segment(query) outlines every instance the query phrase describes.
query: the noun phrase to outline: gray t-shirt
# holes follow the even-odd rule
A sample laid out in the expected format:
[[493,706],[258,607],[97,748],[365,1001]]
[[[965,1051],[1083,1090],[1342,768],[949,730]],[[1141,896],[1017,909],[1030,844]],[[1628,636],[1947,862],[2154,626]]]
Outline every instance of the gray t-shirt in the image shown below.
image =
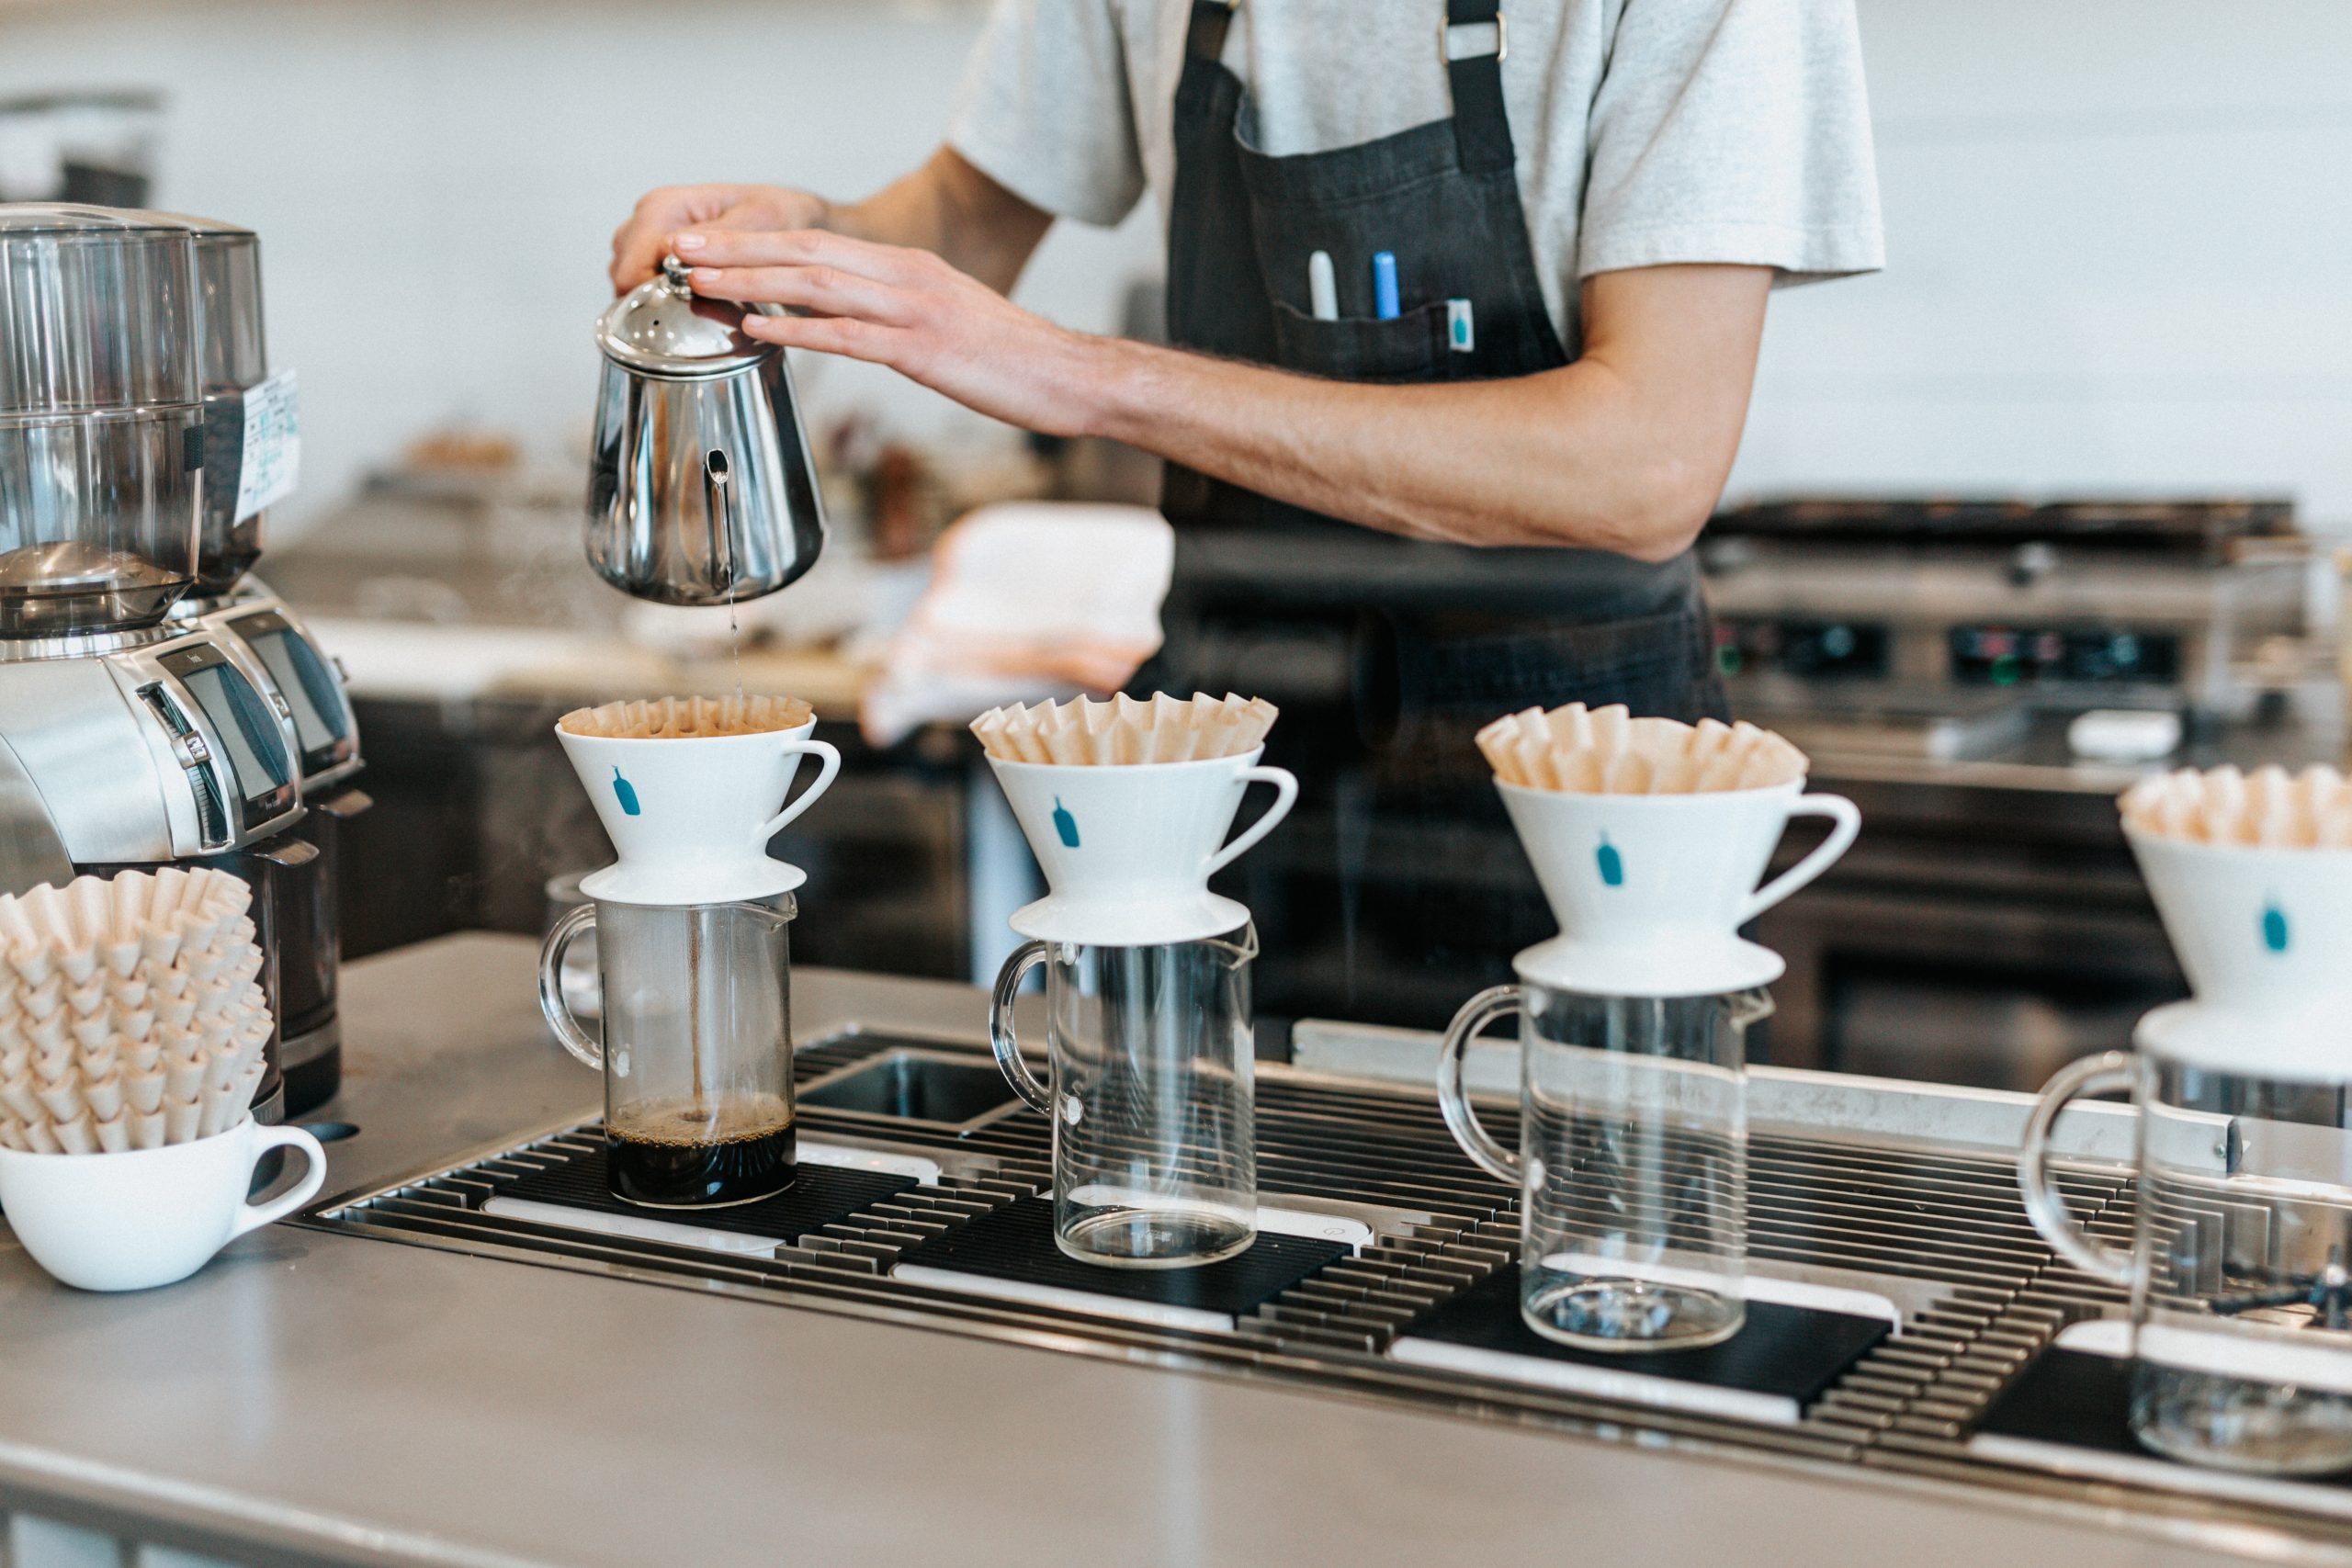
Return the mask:
[[[1680,262],[1771,265],[1788,280],[1869,272],[1884,263],[1866,96],[1852,0],[1509,0],[1503,83],[1532,248],[1549,309],[1565,344],[1577,345],[1577,282],[1600,272]],[[1099,224],[1117,223],[1148,187],[1165,215],[1174,175],[1172,114],[1192,0],[999,0],[969,63],[948,139],[958,153],[1044,210]],[[1438,39],[1444,0],[1243,0],[1229,31],[1222,60],[1249,87],[1259,148],[1278,156],[1356,145],[1453,113]]]

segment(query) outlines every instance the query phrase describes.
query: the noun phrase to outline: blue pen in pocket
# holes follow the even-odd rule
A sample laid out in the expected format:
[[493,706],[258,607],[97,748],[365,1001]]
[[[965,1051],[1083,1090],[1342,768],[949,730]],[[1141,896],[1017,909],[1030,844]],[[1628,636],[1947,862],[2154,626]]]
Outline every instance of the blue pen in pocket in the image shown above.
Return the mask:
[[1379,251],[1372,258],[1375,316],[1382,321],[1398,319],[1401,312],[1396,261],[1392,252]]

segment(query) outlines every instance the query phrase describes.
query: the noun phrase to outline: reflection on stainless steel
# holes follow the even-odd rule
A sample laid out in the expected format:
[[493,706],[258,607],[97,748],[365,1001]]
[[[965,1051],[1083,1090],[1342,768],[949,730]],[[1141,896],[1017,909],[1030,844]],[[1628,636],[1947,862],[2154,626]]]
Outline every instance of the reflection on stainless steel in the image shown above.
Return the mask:
[[708,606],[757,598],[793,582],[812,565],[824,540],[824,517],[785,352],[741,333],[740,309],[695,297],[673,257],[662,273],[615,304],[598,326],[604,358],[591,476],[587,546],[589,559],[605,581],[634,596],[663,604]]
[[202,447],[195,347],[195,249],[187,230],[127,213],[61,205],[0,208],[0,637],[43,637],[141,626],[160,619],[193,575]]

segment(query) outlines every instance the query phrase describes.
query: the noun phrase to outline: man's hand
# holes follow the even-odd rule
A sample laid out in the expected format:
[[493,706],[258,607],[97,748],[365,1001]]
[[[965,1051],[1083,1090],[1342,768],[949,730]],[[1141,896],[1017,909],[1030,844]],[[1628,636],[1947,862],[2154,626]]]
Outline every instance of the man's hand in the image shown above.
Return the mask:
[[645,282],[669,250],[678,231],[690,227],[718,231],[800,230],[818,227],[829,221],[829,204],[814,195],[776,186],[711,184],[664,187],[646,194],[613,237],[610,277],[616,295]]
[[987,415],[1048,434],[1086,434],[1102,403],[1091,387],[1113,343],[1070,331],[1026,310],[930,251],[875,243],[814,230],[766,233],[712,226],[678,233],[679,254],[693,264],[692,286],[697,294],[745,303],[775,303],[808,312],[797,316],[750,316],[744,330],[766,341],[881,363]]

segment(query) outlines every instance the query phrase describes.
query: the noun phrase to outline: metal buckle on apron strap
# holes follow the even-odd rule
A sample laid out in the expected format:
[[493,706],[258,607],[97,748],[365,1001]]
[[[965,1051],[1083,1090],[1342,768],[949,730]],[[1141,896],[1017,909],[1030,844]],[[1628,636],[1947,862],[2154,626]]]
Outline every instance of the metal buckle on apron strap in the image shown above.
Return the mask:
[[[1442,17],[1439,34],[1441,60],[1446,63],[1491,54],[1499,62],[1508,57],[1507,18],[1498,10],[1490,23],[1482,21],[1459,23]],[[1491,41],[1491,47],[1480,47]]]

